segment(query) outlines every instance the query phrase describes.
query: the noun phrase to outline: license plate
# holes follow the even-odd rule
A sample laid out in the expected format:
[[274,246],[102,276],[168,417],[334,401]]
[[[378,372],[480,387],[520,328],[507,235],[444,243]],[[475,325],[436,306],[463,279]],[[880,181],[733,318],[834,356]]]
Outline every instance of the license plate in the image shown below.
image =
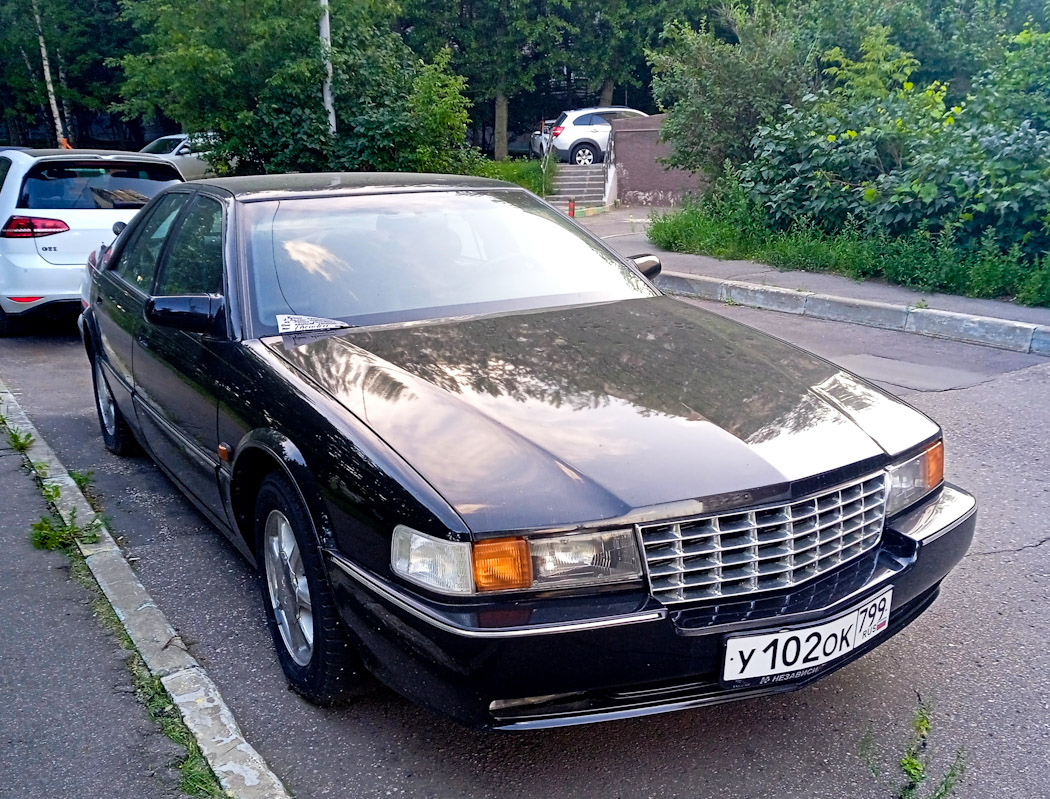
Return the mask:
[[795,681],[808,677],[887,630],[892,598],[892,587],[830,620],[807,626],[771,632],[727,637],[722,683],[728,687],[777,684]]

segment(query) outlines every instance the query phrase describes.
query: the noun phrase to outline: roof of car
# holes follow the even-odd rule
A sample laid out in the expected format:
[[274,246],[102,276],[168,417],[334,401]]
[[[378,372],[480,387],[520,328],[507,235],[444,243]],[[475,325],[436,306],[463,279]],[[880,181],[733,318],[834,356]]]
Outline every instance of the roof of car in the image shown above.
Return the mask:
[[637,109],[625,106],[596,106],[569,110],[565,113],[572,114],[591,113],[607,111],[629,111],[644,116],[647,114]]
[[207,178],[193,183],[219,187],[239,197],[251,197],[259,199],[275,196],[322,193],[368,193],[396,191],[416,191],[462,189],[494,189],[517,188],[514,184],[496,180],[455,175],[416,173],[295,173],[222,178]]
[[95,149],[69,149],[53,148],[51,149],[32,149],[5,151],[12,155],[17,154],[22,157],[29,158],[43,158],[56,159],[61,158],[75,160],[80,159],[101,157],[113,160],[124,160],[129,159],[148,160],[160,163],[169,163],[153,155],[130,151]]

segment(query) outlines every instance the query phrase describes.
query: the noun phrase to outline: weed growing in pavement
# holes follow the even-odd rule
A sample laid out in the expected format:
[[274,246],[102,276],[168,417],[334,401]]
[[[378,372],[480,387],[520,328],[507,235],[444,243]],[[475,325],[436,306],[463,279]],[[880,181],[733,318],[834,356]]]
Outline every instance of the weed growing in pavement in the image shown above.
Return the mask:
[[72,469],[68,472],[73,481],[82,492],[86,490],[94,480],[94,472],[91,470],[80,470]]
[[[955,751],[949,764],[938,780],[931,775],[932,756],[929,750],[932,727],[932,706],[917,693],[918,705],[912,719],[910,736],[906,749],[895,764],[903,777],[903,782],[890,788],[890,796],[894,799],[945,799],[954,794],[965,776],[967,762],[966,751],[962,747]],[[860,753],[873,777],[878,780],[882,771],[875,753],[874,734],[869,730],[860,742]]]
[[102,504],[100,499],[93,486],[94,480],[94,470],[75,470],[69,470],[68,474],[80,490],[91,507],[97,513],[101,513],[102,509]]
[[48,504],[53,506],[56,505],[61,496],[61,489],[59,485],[55,484],[45,484],[41,483],[41,492],[45,500]]
[[8,441],[10,445],[16,452],[24,454],[32,444],[33,440],[32,434],[22,432],[19,428],[8,427],[7,430]]
[[38,479],[42,480],[47,478],[49,475],[49,466],[46,462],[31,462],[30,465],[32,470]]
[[96,518],[84,528],[76,523],[76,508],[70,511],[70,519],[68,523],[56,513],[43,516],[31,525],[30,537],[32,545],[39,549],[71,551],[78,542],[88,544],[97,542],[99,537],[98,532],[99,522]]

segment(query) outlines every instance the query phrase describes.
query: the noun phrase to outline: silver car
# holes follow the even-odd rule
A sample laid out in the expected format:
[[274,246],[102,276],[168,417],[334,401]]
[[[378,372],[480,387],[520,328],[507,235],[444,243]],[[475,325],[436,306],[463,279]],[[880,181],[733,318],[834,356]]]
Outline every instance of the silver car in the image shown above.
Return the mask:
[[563,112],[555,122],[551,132],[550,144],[559,160],[579,165],[588,165],[602,161],[608,148],[611,124],[614,119],[644,117],[648,115],[638,110],[620,106],[584,108]]
[[179,170],[186,181],[215,176],[211,166],[204,156],[211,146],[211,140],[214,134],[174,134],[158,138],[142,148],[141,152],[156,155],[174,164]]

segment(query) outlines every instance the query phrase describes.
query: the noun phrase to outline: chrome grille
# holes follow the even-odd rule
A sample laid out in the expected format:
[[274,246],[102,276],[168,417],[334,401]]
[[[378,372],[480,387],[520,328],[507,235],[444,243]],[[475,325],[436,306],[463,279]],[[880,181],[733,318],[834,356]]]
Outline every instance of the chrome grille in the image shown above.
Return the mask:
[[725,597],[736,597],[793,586],[807,581],[861,555],[878,543],[883,529],[885,500],[885,473],[881,473],[787,504],[639,526],[646,558],[650,589],[655,598],[666,604]]

